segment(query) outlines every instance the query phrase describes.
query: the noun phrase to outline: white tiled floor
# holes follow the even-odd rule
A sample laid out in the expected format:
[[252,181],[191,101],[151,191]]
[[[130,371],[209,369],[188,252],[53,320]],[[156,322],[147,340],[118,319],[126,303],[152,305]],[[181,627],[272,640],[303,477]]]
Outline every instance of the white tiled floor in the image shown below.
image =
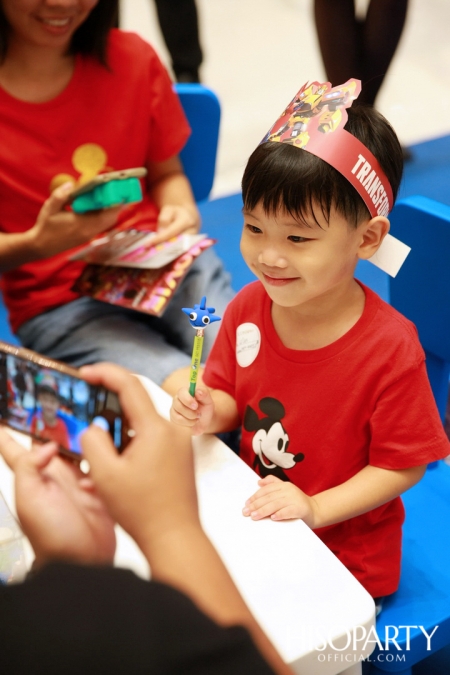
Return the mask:
[[[324,78],[312,15],[312,0],[197,0],[202,43],[205,55],[201,79],[218,94],[222,105],[222,119],[217,170],[213,194],[217,196],[237,191],[246,159],[286,104],[305,81]],[[448,33],[450,22],[450,0],[410,0],[406,26],[400,44],[377,102],[379,108],[393,124],[402,142],[409,144],[450,133],[450,44]],[[154,45],[165,63],[169,63],[156,18],[153,0],[122,0],[122,27],[137,32]],[[357,0],[357,6],[363,11],[367,0]]]

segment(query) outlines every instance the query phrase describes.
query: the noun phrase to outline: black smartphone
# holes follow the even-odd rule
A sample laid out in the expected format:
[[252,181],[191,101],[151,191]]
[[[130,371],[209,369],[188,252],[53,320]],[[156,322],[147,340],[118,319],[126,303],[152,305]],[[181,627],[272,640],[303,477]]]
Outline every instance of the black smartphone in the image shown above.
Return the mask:
[[40,441],[56,440],[62,454],[79,461],[82,459],[81,454],[80,435],[94,421],[108,431],[118,452],[122,452],[133,435],[123,415],[117,394],[101,386],[94,386],[82,379],[76,369],[32,351],[0,341],[0,423],[26,434]]

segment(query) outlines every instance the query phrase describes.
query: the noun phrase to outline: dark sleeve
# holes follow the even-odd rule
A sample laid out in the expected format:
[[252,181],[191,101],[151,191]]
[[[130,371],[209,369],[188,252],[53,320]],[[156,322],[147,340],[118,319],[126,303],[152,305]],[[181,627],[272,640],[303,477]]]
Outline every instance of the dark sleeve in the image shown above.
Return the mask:
[[16,675],[44,672],[48,675],[78,675],[82,673],[94,673],[146,675],[240,675],[273,673],[255,647],[247,631],[239,626],[224,628],[217,625],[196,608],[188,598],[169,586],[142,580],[129,571],[111,568],[95,568],[58,564],[53,564],[22,584],[0,588],[0,672]]

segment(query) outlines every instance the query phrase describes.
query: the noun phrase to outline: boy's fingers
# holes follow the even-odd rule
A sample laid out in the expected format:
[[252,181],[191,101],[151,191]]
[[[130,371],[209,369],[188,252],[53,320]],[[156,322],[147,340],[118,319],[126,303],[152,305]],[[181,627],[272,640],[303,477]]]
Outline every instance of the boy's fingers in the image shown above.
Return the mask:
[[197,421],[197,417],[190,419],[184,414],[180,413],[172,407],[170,414],[171,421],[175,424],[186,427],[193,427]]
[[198,403],[194,397],[190,394],[188,389],[183,387],[176,394],[175,401],[177,397],[181,404],[187,408],[194,410],[198,409]]
[[297,518],[300,517],[296,514],[292,505],[288,505],[281,508],[277,511],[271,515],[271,519],[276,520],[284,520]]
[[196,420],[199,416],[199,404],[188,392],[184,390],[180,390],[180,392],[174,397],[172,405],[173,409],[181,415],[189,419]]
[[253,505],[260,499],[279,491],[278,486],[270,485],[272,486],[263,487],[261,488],[249,498],[247,500],[245,503],[247,505]]
[[256,505],[252,505],[250,509],[250,516],[252,519],[259,520],[270,516],[286,506],[286,502],[282,499],[276,499],[272,500],[260,500]]
[[173,406],[173,410],[178,422],[178,416],[183,419],[191,423],[195,423],[199,419],[199,415],[197,411],[190,410],[190,409],[184,406]]
[[271,483],[282,482],[278,478],[272,475],[269,475],[258,481],[258,484],[262,486],[267,485]]
[[195,399],[203,405],[209,405],[213,402],[211,394],[209,390],[209,389],[201,387],[202,388],[197,388],[195,392]]

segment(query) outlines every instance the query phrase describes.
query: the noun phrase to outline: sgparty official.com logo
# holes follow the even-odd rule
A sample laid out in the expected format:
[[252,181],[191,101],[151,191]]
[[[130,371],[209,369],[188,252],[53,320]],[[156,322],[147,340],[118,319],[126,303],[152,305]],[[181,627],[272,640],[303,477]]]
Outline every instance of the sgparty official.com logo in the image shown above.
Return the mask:
[[[406,654],[411,648],[411,640],[419,637],[425,641],[426,651],[432,651],[431,640],[440,626],[436,625],[430,633],[421,625],[385,625],[383,634],[378,633],[374,625],[368,630],[363,626],[357,626],[351,631],[347,631],[336,640],[331,638],[323,639],[316,643],[314,648],[318,653],[318,662],[340,662],[348,664],[365,660],[369,662],[406,662]],[[363,656],[371,651],[371,656]]]

